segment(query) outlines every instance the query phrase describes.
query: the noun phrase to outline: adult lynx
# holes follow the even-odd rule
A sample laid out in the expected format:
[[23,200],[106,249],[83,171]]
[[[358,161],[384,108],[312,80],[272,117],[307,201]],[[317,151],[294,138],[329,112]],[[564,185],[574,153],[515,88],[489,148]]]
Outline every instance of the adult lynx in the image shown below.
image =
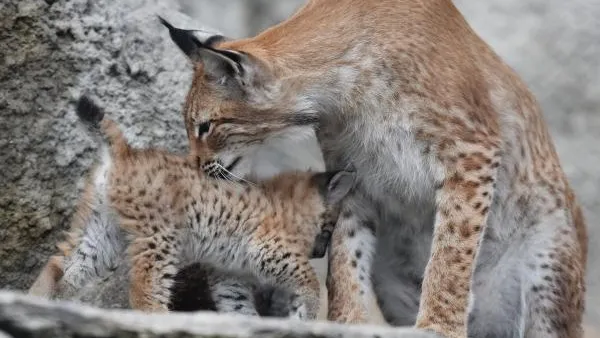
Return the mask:
[[194,63],[194,76],[184,109],[191,149],[211,148],[211,157],[238,174],[255,149],[274,138],[301,135],[316,131],[328,169],[344,168],[351,163],[357,171],[358,187],[346,202],[333,235],[329,271],[330,319],[345,322],[367,321],[367,306],[375,298],[372,281],[389,285],[378,288],[381,308],[387,320],[395,324],[409,325],[454,337],[580,337],[584,300],[584,278],[588,239],[582,214],[562,170],[537,101],[515,73],[471,29],[450,0],[312,0],[289,19],[256,36],[234,41],[218,36],[198,37],[195,33],[168,26],[173,40]]

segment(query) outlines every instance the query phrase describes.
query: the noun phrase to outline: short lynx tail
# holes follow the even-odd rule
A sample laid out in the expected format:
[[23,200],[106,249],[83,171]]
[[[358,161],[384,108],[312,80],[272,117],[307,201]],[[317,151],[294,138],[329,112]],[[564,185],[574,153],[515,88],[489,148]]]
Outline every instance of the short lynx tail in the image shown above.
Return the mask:
[[86,95],[82,95],[77,104],[76,111],[79,118],[88,128],[93,135],[94,136],[100,136],[107,141],[113,156],[120,157],[126,156],[130,150],[128,143],[120,129],[115,122],[109,119],[104,119],[104,111]]

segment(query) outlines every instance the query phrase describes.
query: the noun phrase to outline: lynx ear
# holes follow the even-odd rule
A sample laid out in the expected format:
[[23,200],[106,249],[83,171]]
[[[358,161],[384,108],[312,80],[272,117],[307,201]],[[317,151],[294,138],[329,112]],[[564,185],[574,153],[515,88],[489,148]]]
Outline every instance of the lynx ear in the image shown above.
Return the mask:
[[325,172],[314,174],[313,179],[319,188],[319,190],[328,204],[335,204],[342,200],[350,191],[353,187],[355,182],[355,173],[348,171],[335,171],[331,172]]
[[177,28],[172,25],[163,18],[159,16],[159,20],[169,31],[170,36],[172,40],[191,61],[195,63],[200,63],[204,66],[204,71],[210,78],[219,83],[225,83],[228,77],[240,76],[244,74],[244,68],[242,64],[244,57],[242,54],[232,51],[217,49],[213,47],[215,43],[227,39],[221,35],[209,34],[194,34],[203,31],[187,30]]

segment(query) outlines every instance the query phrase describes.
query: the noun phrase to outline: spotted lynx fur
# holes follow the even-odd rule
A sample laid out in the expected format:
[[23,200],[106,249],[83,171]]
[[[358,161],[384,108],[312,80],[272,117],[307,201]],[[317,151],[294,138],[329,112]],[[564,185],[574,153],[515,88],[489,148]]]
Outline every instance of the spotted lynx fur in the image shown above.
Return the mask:
[[172,38],[194,65],[194,73],[183,111],[192,152],[203,158],[218,161],[237,175],[242,175],[256,149],[285,137],[299,138],[316,132],[328,170],[353,164],[357,172],[357,187],[345,201],[332,238],[328,282],[330,319],[341,322],[366,322],[375,312],[369,310],[375,302],[387,322],[454,337],[580,337],[584,303],[587,236],[583,216],[561,166],[538,103],[520,78],[472,30],[450,0],[311,0],[289,19],[253,37],[238,40],[175,28],[164,21]]
[[319,284],[309,260],[315,249],[315,242],[323,227],[328,227],[338,204],[351,188],[354,180],[352,173],[342,171],[322,173],[296,172],[284,173],[268,180],[247,184],[208,178],[198,166],[197,158],[179,156],[155,149],[137,149],[130,147],[113,121],[103,118],[104,113],[89,99],[83,96],[78,105],[78,116],[97,134],[107,141],[102,147],[102,159],[91,175],[67,240],[59,245],[63,255],[53,256],[30,290],[34,294],[52,294],[54,288],[67,298],[92,279],[114,269],[117,259],[127,251],[131,261],[129,300],[133,308],[150,311],[167,311],[170,302],[173,279],[179,268],[192,262],[203,261],[254,275],[262,279],[288,288],[294,292],[289,313],[292,318],[315,319],[319,309]]

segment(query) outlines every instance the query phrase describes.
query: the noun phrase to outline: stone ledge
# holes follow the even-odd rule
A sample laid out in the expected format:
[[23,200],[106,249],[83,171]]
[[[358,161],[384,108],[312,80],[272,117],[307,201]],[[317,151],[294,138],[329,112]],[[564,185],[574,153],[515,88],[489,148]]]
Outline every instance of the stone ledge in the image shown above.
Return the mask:
[[146,314],[129,310],[106,310],[70,302],[55,302],[8,291],[0,291],[0,337],[26,338],[51,338],[55,337],[66,338],[110,338],[133,337],[156,338],[226,337],[297,338],[342,338],[366,337],[390,338],[395,337],[412,338],[431,337],[432,335],[409,328],[393,328],[364,325],[345,325],[323,322],[307,322],[279,319],[266,319],[202,312],[196,313]]

